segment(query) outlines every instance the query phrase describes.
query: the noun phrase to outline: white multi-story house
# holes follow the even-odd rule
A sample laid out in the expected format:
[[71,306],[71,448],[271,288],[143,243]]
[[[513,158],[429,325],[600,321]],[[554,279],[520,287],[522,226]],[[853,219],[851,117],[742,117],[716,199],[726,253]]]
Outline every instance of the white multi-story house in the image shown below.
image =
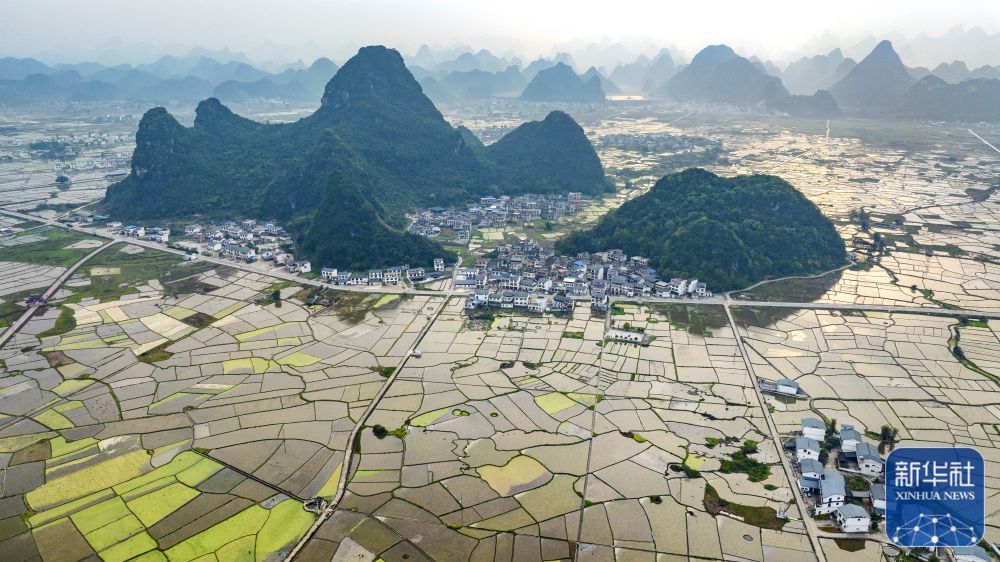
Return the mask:
[[844,477],[837,470],[826,469],[819,482],[819,489],[817,498],[816,509],[816,514],[824,514],[831,513],[844,504],[846,497],[846,487]]
[[856,445],[855,452],[858,466],[861,472],[866,475],[875,477],[881,475],[884,470],[884,461],[881,457],[876,446],[870,443],[865,442],[861,442]]
[[401,267],[393,267],[385,270],[383,277],[383,282],[386,284],[397,285],[401,283]]
[[222,252],[223,255],[232,259],[244,261],[255,257],[255,250],[252,248],[233,244],[223,245]]
[[798,437],[795,441],[796,459],[800,462],[807,459],[818,460],[820,451],[820,445],[818,441],[805,437]]
[[856,453],[857,445],[862,442],[862,435],[851,425],[842,425],[840,433],[841,449],[846,453]]
[[338,272],[337,268],[322,268],[321,273],[321,277],[325,280],[329,282],[334,282],[337,280]]
[[819,441],[823,441],[826,436],[826,425],[821,419],[809,417],[811,418],[804,418],[801,420],[802,436]]
[[799,461],[799,467],[803,478],[811,479],[817,481],[822,477],[824,470],[824,466],[817,460],[808,458]]
[[529,303],[529,293],[522,291],[515,291],[513,297],[513,305],[516,307],[527,307]]
[[434,272],[443,272],[445,268],[444,267],[444,262],[443,258],[435,258],[433,261]]
[[833,519],[836,521],[842,532],[849,533],[866,533],[869,531],[871,522],[869,514],[860,506],[853,504],[841,505],[833,511]]

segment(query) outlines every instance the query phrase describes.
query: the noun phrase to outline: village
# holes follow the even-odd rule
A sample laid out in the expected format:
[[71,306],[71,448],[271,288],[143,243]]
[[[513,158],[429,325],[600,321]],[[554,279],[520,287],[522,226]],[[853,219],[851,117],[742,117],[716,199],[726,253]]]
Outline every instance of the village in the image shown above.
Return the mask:
[[[356,271],[332,267],[314,268],[310,261],[295,258],[293,239],[276,220],[258,221],[254,219],[230,220],[207,224],[185,224],[176,238],[172,238],[172,228],[125,224],[103,215],[81,212],[68,215],[60,221],[67,224],[100,225],[121,236],[160,243],[186,252],[185,261],[192,261],[203,255],[215,256],[246,264],[264,262],[289,273],[320,279],[332,285],[355,287],[409,286],[451,278],[451,288],[468,294],[464,307],[471,310],[481,308],[522,309],[531,312],[566,312],[573,309],[574,300],[590,300],[591,310],[607,312],[614,297],[699,299],[714,296],[706,284],[695,278],[663,278],[644,256],[629,256],[620,249],[569,256],[556,255],[550,247],[529,238],[501,245],[470,263],[447,264],[443,256],[426,265],[401,264],[397,266]],[[525,202],[569,202],[568,209],[576,209],[579,201],[572,193],[567,199],[527,196],[508,199],[484,198],[492,209],[521,213]],[[549,212],[559,205],[534,205],[531,209]],[[445,216],[446,211],[430,212],[435,215]]]
[[612,297],[702,298],[712,296],[705,283],[692,279],[673,278],[666,282],[650,265],[647,258],[640,256],[629,256],[619,249],[571,257],[555,255],[550,249],[533,240],[528,239],[501,246],[485,256],[477,258],[473,267],[456,269],[454,288],[472,290],[464,305],[469,309],[484,307],[521,308],[536,312],[571,310],[573,298],[589,298],[592,310],[607,311]]
[[[570,192],[567,196],[527,194],[516,196],[482,197],[478,204],[470,204],[463,210],[454,208],[432,207],[410,216],[411,221],[410,232],[431,238],[438,238],[461,245],[468,244],[474,227],[485,228],[501,227],[511,221],[528,222],[540,220],[553,221],[572,216],[578,213],[588,201],[580,192]],[[452,239],[441,235],[450,229],[455,232]]]

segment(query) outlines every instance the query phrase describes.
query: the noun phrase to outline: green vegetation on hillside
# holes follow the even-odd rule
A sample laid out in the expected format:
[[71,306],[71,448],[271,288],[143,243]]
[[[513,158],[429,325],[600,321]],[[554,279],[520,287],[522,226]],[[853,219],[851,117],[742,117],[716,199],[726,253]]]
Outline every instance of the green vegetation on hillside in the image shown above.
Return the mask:
[[487,149],[487,154],[495,161],[506,177],[504,188],[505,193],[564,193],[574,191],[592,194],[614,190],[605,179],[602,164],[581,127],[567,114],[560,111],[553,111],[542,121],[526,123],[506,135]]
[[739,288],[765,279],[819,273],[842,265],[846,258],[845,248],[833,225],[815,206],[790,184],[775,176],[761,175],[723,178],[701,169],[690,169],[663,178],[647,193],[628,202],[605,216],[590,230],[572,233],[555,244],[557,251],[572,255],[581,252],[622,248],[627,254],[646,256],[662,276],[697,277],[715,291]]
[[214,218],[271,217],[281,220],[296,237],[302,255],[320,264],[345,268],[428,263],[435,257],[452,258],[438,243],[404,233],[404,212],[422,206],[457,204],[487,194],[568,190],[596,193],[606,189],[602,166],[580,127],[563,113],[513,131],[514,139],[488,150],[449,124],[425,95],[397,52],[381,47],[365,47],[342,67],[326,87],[319,110],[294,124],[264,125],[236,115],[214,98],[199,103],[193,128],[184,127],[162,107],[149,110],[138,125],[131,175],[109,188],[103,206],[110,215],[126,220],[202,216]]

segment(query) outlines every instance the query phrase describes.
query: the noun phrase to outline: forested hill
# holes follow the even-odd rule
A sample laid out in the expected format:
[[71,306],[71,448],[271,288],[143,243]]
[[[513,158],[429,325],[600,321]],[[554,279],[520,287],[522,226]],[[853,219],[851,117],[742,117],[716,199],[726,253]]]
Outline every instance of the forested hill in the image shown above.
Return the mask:
[[553,111],[542,121],[524,123],[487,148],[487,154],[504,173],[506,185],[504,192],[561,193],[575,191],[594,193],[614,190],[604,177],[602,164],[582,128],[567,114],[560,111]]
[[818,273],[844,265],[846,258],[845,246],[832,224],[817,207],[786,181],[774,176],[758,175],[723,178],[701,169],[690,169],[661,178],[647,193],[628,202],[606,215],[590,230],[576,232],[557,242],[556,251],[572,255],[582,252],[622,248],[627,254],[646,256],[663,277],[695,277],[706,282],[713,291],[737,289],[769,278]]
[[[382,47],[364,47],[340,69],[326,87],[320,108],[312,115],[292,124],[266,125],[240,117],[213,98],[199,104],[193,129],[182,126],[163,108],[150,109],[139,123],[131,173],[122,181],[109,187],[102,206],[110,215],[123,219],[271,217],[286,222],[309,258],[322,264],[353,268],[429,261],[423,258],[442,251],[437,244],[402,233],[404,212],[423,206],[459,204],[487,194],[569,191],[563,177],[572,178],[572,190],[593,194],[608,189],[602,167],[582,129],[565,113],[539,124],[527,124],[511,133],[521,139],[521,145],[491,152],[469,134],[451,126],[429,100],[396,51]],[[347,201],[358,213],[343,212]]]

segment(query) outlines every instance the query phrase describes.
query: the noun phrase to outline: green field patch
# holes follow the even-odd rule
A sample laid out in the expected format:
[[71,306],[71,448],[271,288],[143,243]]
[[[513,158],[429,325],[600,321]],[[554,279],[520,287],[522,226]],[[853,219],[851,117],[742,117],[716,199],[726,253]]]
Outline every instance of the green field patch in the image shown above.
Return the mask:
[[193,404],[197,404],[197,401],[201,401],[205,400],[211,397],[211,394],[190,393],[184,392],[176,392],[150,404],[148,410],[151,412],[156,409],[169,404],[181,398],[194,396],[198,400]]
[[117,267],[112,267],[101,266],[90,268],[90,276],[115,275],[121,275],[121,268]]
[[114,487],[114,491],[119,494],[123,495],[162,478],[175,475],[193,466],[203,458],[194,452],[189,451],[185,451],[173,458],[169,463],[141,476],[122,483]]
[[49,441],[52,458],[57,458],[61,456],[71,454],[91,446],[95,445],[99,442],[93,438],[85,438],[73,441],[67,441],[63,436],[57,436]]
[[83,341],[90,341],[94,339],[94,335],[90,333],[83,333],[63,337],[60,341],[61,344],[73,343]]
[[78,511],[69,516],[79,531],[85,535],[97,530],[111,523],[128,517],[131,513],[122,499],[118,496]]
[[130,501],[127,505],[145,526],[149,527],[175,511],[200,494],[200,492],[180,483],[175,483]]
[[247,358],[227,360],[223,361],[223,374],[230,374],[239,371],[248,371],[254,374],[259,374],[263,373],[267,370],[269,363],[266,359],[255,357]]
[[268,517],[268,511],[255,504],[234,516],[203,531],[177,544],[165,551],[168,561],[190,561],[206,554],[212,553],[242,537],[254,535],[261,529]]
[[299,337],[285,337],[276,339],[276,346],[291,346],[300,345],[301,341]]
[[80,349],[97,349],[107,347],[104,341],[98,338],[99,339],[91,339],[83,341],[68,343],[60,342],[58,345],[46,348],[42,351],[82,350]]
[[544,466],[532,457],[520,455],[511,459],[507,464],[502,466],[486,465],[476,468],[479,477],[501,496],[510,496],[542,485],[550,480],[552,476]]
[[177,474],[177,479],[184,484],[192,487],[196,486],[213,475],[221,469],[222,465],[211,459],[204,458],[193,466]]
[[534,398],[535,403],[548,414],[553,415],[578,404],[568,397],[558,392],[552,392]]
[[283,323],[242,333],[234,335],[236,339],[241,342],[256,339],[265,340],[277,338],[276,330],[289,325],[292,323],[286,322]]
[[301,503],[291,498],[280,503],[272,508],[267,520],[257,535],[256,546],[256,560],[261,561],[297,540],[308,530],[314,519],[314,515],[302,509]]
[[70,474],[48,481],[40,487],[27,493],[25,499],[29,506],[37,512],[70,500],[82,497],[93,493],[137,478],[142,475],[148,464],[150,457],[144,450],[136,450],[79,470]]
[[219,319],[223,318],[245,306],[246,303],[242,302],[237,302],[211,315],[214,319]]
[[52,389],[53,392],[60,396],[64,397],[72,394],[80,390],[89,386],[95,382],[91,380],[84,379],[82,380],[67,380],[61,383]]
[[48,409],[33,417],[36,421],[53,430],[68,429],[74,427],[72,423],[64,416],[53,409]]
[[685,457],[684,464],[687,466],[695,470],[699,470],[702,465],[708,460],[708,457],[702,456],[694,453],[690,453]]
[[150,482],[121,494],[120,497],[127,503],[133,500],[161,489],[177,482],[176,476],[168,475]]
[[256,537],[252,536],[242,537],[218,549],[216,553],[216,559],[220,561],[249,561],[255,559],[255,555]]
[[[139,556],[132,558],[130,562],[166,562],[167,560],[166,556],[159,550],[151,550]],[[236,558],[230,558],[224,560],[242,560],[242,558],[234,557]]]
[[410,421],[409,425],[420,427],[425,427],[432,424],[450,411],[447,407],[440,409],[425,413],[417,416]]
[[135,515],[129,512],[126,516],[108,523],[105,525],[84,535],[87,541],[95,550],[99,551],[115,544],[123,540],[128,536],[145,530],[142,524]]
[[46,239],[27,243],[8,246],[3,247],[4,260],[8,261],[53,266],[68,267],[94,250],[94,248],[70,247],[79,242],[85,240],[102,240],[97,238],[61,228],[44,227],[17,236],[42,235]]
[[602,395],[586,393],[574,393],[573,392],[566,394],[569,398],[588,407],[597,404],[603,399]]
[[400,299],[400,295],[396,294],[385,294],[380,297],[373,307],[376,309],[387,306],[394,303]]
[[[100,553],[101,558],[106,562],[124,562],[128,560],[132,560],[139,555],[151,551],[157,547],[157,543],[147,532],[143,531],[105,550]],[[150,558],[152,560],[162,560],[162,556]]]
[[194,315],[196,311],[182,307],[178,306],[174,306],[164,310],[164,314],[173,318],[177,320],[182,320],[190,316]]
[[115,497],[112,491],[108,490],[103,490],[79,499],[61,504],[55,507],[30,516],[28,520],[29,525],[33,528],[39,527],[48,523],[67,516],[75,512]]
[[60,366],[56,368],[62,376],[67,379],[74,379],[88,369],[88,366],[78,363],[71,363],[69,364]]
[[83,402],[76,400],[72,400],[55,406],[53,409],[58,412],[65,414],[65,413],[85,407]]
[[357,470],[355,473],[354,478],[368,478],[379,475],[383,471],[379,470]]
[[330,497],[334,495],[339,487],[339,480],[343,468],[343,464],[341,461],[320,490],[315,494],[319,497]]
[[301,352],[293,352],[293,353],[276,360],[279,364],[297,367],[303,367],[308,366],[320,361],[320,359],[311,355]]

